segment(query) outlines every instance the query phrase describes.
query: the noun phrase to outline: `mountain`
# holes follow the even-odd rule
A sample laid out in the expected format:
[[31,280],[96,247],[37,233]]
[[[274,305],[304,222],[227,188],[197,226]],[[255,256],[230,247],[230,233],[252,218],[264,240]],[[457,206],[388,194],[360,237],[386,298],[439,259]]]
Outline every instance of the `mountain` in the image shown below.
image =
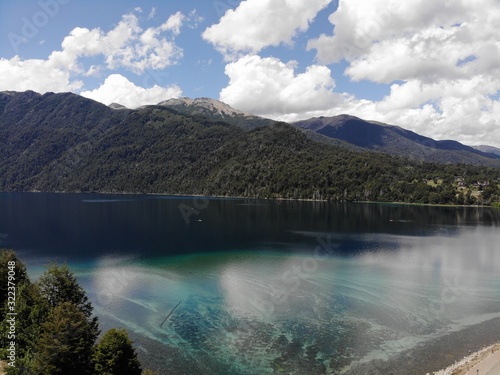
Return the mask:
[[159,106],[165,107],[176,111],[179,113],[186,115],[199,116],[215,120],[225,121],[245,129],[250,129],[271,124],[275,121],[268,119],[259,117],[239,111],[220,101],[208,98],[198,98],[194,99],[183,97],[185,98],[171,99],[158,103]]
[[482,152],[487,153],[494,154],[500,156],[500,148],[484,145],[479,145],[481,146],[473,146],[473,148]]
[[128,108],[120,104],[116,103],[112,103],[108,106],[111,108],[117,110],[128,109]]
[[[182,114],[205,117],[217,121],[224,121],[235,125],[245,129],[251,129],[263,126],[267,126],[272,124],[276,121],[246,113],[233,108],[224,102],[208,98],[199,98],[193,99],[185,97],[183,98],[171,99],[158,103],[158,105],[168,108]],[[337,139],[333,139],[307,129],[300,129],[308,138],[329,145],[340,146],[354,150],[359,148],[347,142]]]
[[[276,122],[250,129],[244,128],[231,121],[223,121],[216,115],[184,114],[165,105],[146,106],[135,110],[117,110],[71,93],[41,95],[31,91],[21,93],[0,92],[0,191],[149,193],[267,198],[312,199],[326,199],[338,201],[394,201],[428,203],[489,203],[500,200],[500,192],[495,181],[500,181],[500,169],[467,165],[447,165],[420,162],[379,152],[354,150],[309,139],[304,133],[292,125]],[[482,194],[471,186],[478,181],[489,182]],[[457,185],[455,176],[463,176],[461,188]]]
[[402,128],[381,123],[363,120],[353,116],[342,115],[333,117],[320,117],[294,123],[297,127],[310,130],[328,137],[345,141],[362,148],[433,162],[448,163],[462,163],[500,167],[500,155],[481,151],[452,140],[437,141]]

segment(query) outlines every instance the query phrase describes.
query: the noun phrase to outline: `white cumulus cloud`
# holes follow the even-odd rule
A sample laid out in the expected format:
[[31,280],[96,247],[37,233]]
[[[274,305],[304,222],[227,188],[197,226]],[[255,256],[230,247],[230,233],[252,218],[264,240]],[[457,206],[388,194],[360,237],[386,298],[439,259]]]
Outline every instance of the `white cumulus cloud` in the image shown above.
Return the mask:
[[340,0],[339,9],[328,17],[334,28],[332,34],[323,34],[316,38],[309,40],[307,48],[316,51],[316,60],[325,65],[345,60],[348,64],[344,74],[354,81],[368,81],[391,85],[390,94],[380,101],[358,100],[345,103],[344,111],[363,117],[396,124],[438,139],[454,139],[471,144],[486,143],[500,145],[500,119],[498,94],[500,90],[500,43],[497,26],[500,22],[500,8],[496,0],[479,0],[472,2],[464,0],[448,1],[418,0],[399,1],[393,0]]
[[[12,90],[19,91],[32,90],[42,93],[72,91],[83,95],[107,104],[117,102],[132,108],[147,104],[155,104],[160,101],[181,95],[181,89],[176,85],[161,87],[157,85],[147,88],[137,86],[120,74],[111,74],[98,89],[91,91],[84,91],[84,83],[81,79],[91,76],[98,77],[120,69],[142,74],[147,70],[159,71],[177,63],[182,56],[182,49],[175,44],[175,39],[180,33],[185,17],[180,11],[169,17],[165,22],[157,27],[142,29],[135,14],[124,15],[119,23],[112,29],[106,32],[98,28],[91,29],[76,27],[62,41],[61,50],[54,51],[45,59],[28,59],[24,60],[17,56],[10,59],[0,58],[0,90]],[[86,58],[93,57],[91,66],[85,66]]]
[[331,76],[331,70],[325,66],[311,65],[305,72],[297,74],[295,70],[295,61],[286,64],[276,58],[264,58],[257,56],[246,56],[226,66],[225,71],[230,80],[229,85],[221,91],[220,96],[221,100],[241,110],[272,118],[283,119],[287,116],[298,115],[302,117],[314,112],[327,110],[347,100],[346,96],[334,92],[335,83]]
[[50,61],[37,59],[23,60],[17,56],[11,59],[0,59],[0,91],[7,90],[22,91],[31,90],[43,93],[50,91],[58,92],[79,90],[83,85],[83,82],[79,80],[73,80],[69,72],[56,66]]
[[297,31],[306,31],[318,12],[327,6],[332,0],[244,0],[235,10],[229,9],[218,23],[206,29],[203,34],[203,38],[213,44],[217,50],[224,54],[226,58],[230,59],[243,53],[256,53],[268,46],[277,46],[283,43],[290,44]]
[[156,104],[162,101],[172,98],[176,98],[182,96],[182,91],[176,84],[168,87],[161,87],[157,85],[147,89],[136,85],[125,77],[119,74],[111,74],[98,89],[90,91],[85,91],[80,94],[83,96],[95,100],[108,105],[112,103],[117,103],[125,106],[129,108],[135,108],[143,105]]
[[[470,16],[470,11],[474,11],[478,4],[460,0],[454,1],[410,0],[403,2],[396,0],[353,0],[345,1],[341,0],[338,9],[328,18],[335,27],[332,35],[323,34],[319,37],[309,41],[308,48],[317,50],[318,58],[321,62],[326,63],[336,62],[345,59],[351,61],[367,53],[376,44],[381,41],[403,37],[409,38],[418,33],[429,28],[449,28],[462,22],[464,15]],[[492,2],[495,0],[478,0],[484,2]]]
[[61,51],[54,51],[48,58],[63,68],[80,73],[79,58],[87,57],[103,56],[105,67],[109,69],[124,68],[139,74],[148,69],[162,69],[177,63],[182,56],[183,52],[175,43],[174,39],[180,32],[184,16],[179,12],[169,17],[162,25],[144,30],[140,27],[138,18],[133,14],[125,15],[115,28],[106,33],[97,28],[91,30],[78,27],[72,30],[68,36],[63,39]]

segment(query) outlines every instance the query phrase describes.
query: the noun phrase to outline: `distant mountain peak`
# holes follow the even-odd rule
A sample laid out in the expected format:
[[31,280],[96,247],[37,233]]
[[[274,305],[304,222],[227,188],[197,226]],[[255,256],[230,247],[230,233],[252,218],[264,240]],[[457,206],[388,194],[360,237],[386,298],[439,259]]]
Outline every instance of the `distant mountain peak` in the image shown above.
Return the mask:
[[347,142],[358,147],[408,157],[434,162],[447,163],[481,164],[481,165],[500,166],[500,154],[493,152],[496,150],[489,148],[473,148],[451,140],[435,140],[418,134],[412,131],[396,126],[373,121],[367,121],[354,116],[344,114],[332,117],[317,117],[293,123],[297,127],[315,132],[323,136]]
[[202,116],[215,121],[224,121],[235,125],[245,129],[250,129],[268,125],[275,122],[272,120],[263,118],[240,111],[219,100],[203,97],[194,99],[186,97],[171,99],[158,103],[158,106],[169,108],[183,114],[187,115]]
[[116,110],[128,109],[128,108],[118,103],[112,103],[107,107],[109,107]]
[[191,114],[197,114],[204,115],[208,110],[211,114],[223,117],[230,116],[228,117],[241,116],[254,116],[236,109],[221,101],[205,97],[197,98],[194,99],[186,97],[176,98],[160,102],[157,105],[169,107],[189,107],[192,109]]
[[482,152],[493,154],[499,156],[500,156],[500,148],[484,145],[479,145],[481,146],[472,146],[473,148]]
[[12,96],[18,93],[15,91],[1,91],[0,94],[8,96]]

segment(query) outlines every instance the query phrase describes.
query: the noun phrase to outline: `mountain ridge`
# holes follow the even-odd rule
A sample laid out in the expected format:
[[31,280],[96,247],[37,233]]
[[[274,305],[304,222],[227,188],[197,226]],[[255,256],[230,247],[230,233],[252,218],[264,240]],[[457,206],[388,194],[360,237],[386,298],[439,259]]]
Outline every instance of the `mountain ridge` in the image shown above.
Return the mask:
[[398,126],[372,121],[367,121],[351,115],[341,115],[330,117],[318,117],[292,123],[303,129],[308,129],[328,137],[345,141],[365,149],[374,150],[396,155],[405,156],[432,162],[451,163],[467,163],[500,167],[500,155],[487,153],[462,144],[458,141],[448,140],[439,141],[416,133]]
[[494,154],[500,156],[500,148],[493,147],[493,146],[484,145],[481,145],[477,146],[473,146],[473,148],[486,153]]
[[[395,155],[406,156],[431,162],[450,163],[465,163],[500,167],[500,150],[490,146],[471,147],[454,140],[435,140],[399,126],[387,124],[381,122],[364,120],[358,117],[346,114],[328,117],[322,116],[296,122],[291,124],[302,130],[308,138],[325,144],[345,147],[354,150],[366,149],[383,152]],[[198,98],[181,97],[161,101],[157,105],[176,111],[183,114],[207,117],[213,120],[219,120],[228,122],[246,129],[270,125],[276,121],[257,116],[238,110],[219,100],[204,97]],[[345,131],[339,133],[338,129],[352,121],[365,124],[365,129],[358,129],[347,136]],[[376,128],[383,129],[386,134],[373,135]],[[122,106],[114,103],[109,106],[114,109],[126,109]],[[382,142],[381,137],[388,139],[392,144],[388,146]],[[400,142],[399,146],[393,143]]]
[[[490,146],[480,146],[472,147],[453,140],[435,140],[399,126],[365,120],[358,117],[346,114],[328,117],[322,116],[295,122],[291,124],[302,130],[308,138],[325,144],[346,147],[353,150],[360,150],[365,149],[414,158],[430,162],[447,163],[464,163],[500,167],[500,149]],[[252,129],[257,127],[271,125],[276,121],[240,111],[219,100],[204,97],[200,98],[193,98],[183,97],[170,99],[159,102],[156,106],[163,107],[181,114],[205,117],[213,121],[224,121],[238,126],[244,129]],[[4,91],[0,92],[4,96],[15,96],[21,94],[30,100],[41,94],[28,90],[23,93],[12,91]],[[116,110],[122,110],[135,111],[117,103],[112,103],[107,107]],[[46,93],[50,95],[74,95],[80,98],[82,97],[73,93],[64,93],[58,94]],[[140,108],[151,107],[147,105]],[[0,100],[0,110],[2,105]]]

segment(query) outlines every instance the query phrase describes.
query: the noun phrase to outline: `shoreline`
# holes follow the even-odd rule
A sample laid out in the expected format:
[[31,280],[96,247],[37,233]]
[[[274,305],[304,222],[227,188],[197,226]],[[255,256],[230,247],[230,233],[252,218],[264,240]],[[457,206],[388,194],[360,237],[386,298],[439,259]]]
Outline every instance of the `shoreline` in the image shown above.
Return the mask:
[[467,372],[461,373],[456,371],[444,372],[470,356],[476,358],[474,355],[497,344],[500,339],[500,316],[480,323],[465,327],[458,331],[448,333],[417,345],[416,347],[400,353],[386,360],[376,360],[361,364],[356,364],[347,371],[344,375],[384,375],[388,374],[401,375],[465,375]]
[[[432,373],[432,375],[466,375],[478,365],[480,365],[493,355],[498,356],[500,353],[500,342],[493,345],[488,346],[466,357],[450,366],[445,369],[437,371]],[[475,375],[474,371],[471,375]]]
[[387,201],[354,201],[338,200],[318,199],[296,198],[291,198],[273,197],[275,198],[237,196],[219,195],[207,195],[185,194],[154,193],[136,192],[109,192],[105,191],[101,192],[64,191],[42,191],[34,190],[32,191],[0,191],[0,193],[12,193],[55,194],[79,194],[102,195],[133,195],[137,196],[141,195],[146,196],[158,196],[182,198],[202,198],[211,199],[244,200],[242,199],[273,201],[280,202],[284,201],[289,202],[316,202],[321,203],[326,202],[337,203],[376,204],[393,205],[410,206],[456,208],[483,208],[500,209],[491,205],[468,205],[446,204],[413,203],[409,202]]

